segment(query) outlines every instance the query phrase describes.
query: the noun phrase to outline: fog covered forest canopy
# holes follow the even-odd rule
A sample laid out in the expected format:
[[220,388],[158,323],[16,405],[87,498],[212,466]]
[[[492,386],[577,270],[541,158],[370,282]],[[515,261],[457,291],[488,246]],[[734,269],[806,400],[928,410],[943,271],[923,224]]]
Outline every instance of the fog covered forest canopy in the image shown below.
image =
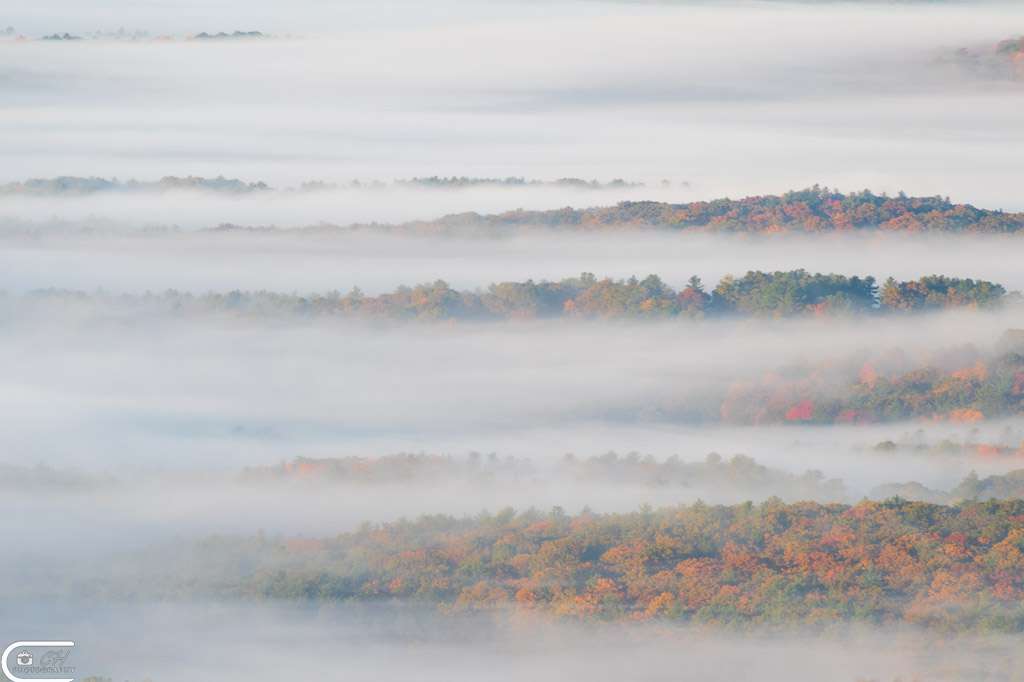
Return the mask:
[[845,621],[879,625],[912,624],[950,634],[962,631],[1015,632],[1024,626],[1024,585],[1016,567],[1024,558],[1024,501],[970,502],[946,506],[893,498],[880,502],[863,501],[854,506],[805,502],[787,505],[773,498],[759,505],[710,506],[701,503],[655,510],[646,505],[630,514],[566,514],[562,509],[515,511],[511,508],[460,519],[436,514],[384,524],[366,524],[355,532],[324,539],[211,538],[170,552],[141,551],[112,560],[110,574],[143,578],[68,586],[63,589],[135,599],[210,598],[365,603],[404,601],[432,606],[449,615],[484,610],[501,614],[511,607],[567,619],[634,622],[649,619],[709,625],[781,628]]
[[1024,4],[1010,0],[345,0],[208,0],[202,3],[15,1],[0,31],[0,532],[9,544],[0,569],[0,640],[72,638],[74,677],[92,682],[361,678],[559,682],[690,678],[702,680],[1024,682],[1024,290],[1021,161],[1024,156]]
[[[774,195],[682,203],[651,201],[623,201],[611,207],[518,210],[489,215],[465,213],[395,224],[378,223],[346,225],[344,229],[439,234],[481,234],[500,236],[520,230],[579,230],[588,231],[648,229],[761,234],[841,232],[863,230],[913,234],[918,232],[989,234],[1018,233],[1024,226],[1024,214],[952,203],[947,196],[913,197],[900,192],[894,197],[865,190],[846,194],[816,185],[811,188]],[[106,180],[102,178],[62,177],[11,182],[0,187],[0,195],[15,197],[78,196],[109,192],[128,193],[194,190],[216,194],[239,195],[259,193],[343,191],[361,187],[383,191],[399,188],[454,189],[480,187],[516,188],[527,187],[546,187],[599,190],[614,188],[641,189],[645,185],[617,180],[607,183],[570,178],[548,182],[515,178],[495,179],[458,177],[444,178],[432,177],[381,183],[338,185],[319,182],[304,183],[299,189],[274,190],[261,181],[247,183],[237,179],[169,176],[152,182]],[[211,229],[227,230],[245,227],[225,222]],[[322,223],[310,229],[329,230],[341,227]],[[660,188],[672,185],[666,181]]]
[[[275,190],[262,181],[246,183],[238,179],[219,176],[215,178],[166,176],[156,181],[120,180],[94,177],[61,176],[53,178],[38,178],[8,182],[0,187],[0,193],[15,196],[52,196],[68,194],[81,195],[102,192],[163,192],[175,190],[191,190],[235,194]],[[613,187],[645,187],[643,183],[626,182],[620,179],[605,183],[594,180],[588,181],[577,178],[564,178],[552,181],[530,180],[520,177],[495,178],[447,177],[432,176],[405,180],[395,180],[389,183],[379,181],[361,182],[357,179],[342,185],[320,181],[307,181],[295,188],[280,188],[275,191],[296,192],[311,192],[327,190],[352,189],[367,187],[382,190],[391,187],[460,188],[481,186],[520,187],[552,186],[585,189],[597,189]]]
[[[808,469],[799,475],[758,463],[756,459],[740,453],[726,458],[714,451],[690,462],[676,455],[660,459],[634,451],[621,455],[612,450],[600,455],[580,456],[568,452],[551,462],[474,452],[463,455],[416,453],[400,453],[392,455],[313,458],[302,456],[270,466],[250,466],[216,482],[232,492],[254,488],[269,496],[298,492],[302,494],[345,494],[353,490],[411,488],[428,484],[478,486],[484,489],[513,485],[526,487],[539,485],[618,486],[669,498],[672,492],[709,501],[743,498],[759,500],[774,496],[786,501],[849,502],[864,498],[879,501],[893,497],[942,504],[994,499],[1003,500],[1024,497],[1024,469],[1012,469],[1003,474],[980,476],[974,469],[947,490],[930,488],[916,481],[896,481],[880,483],[860,492],[838,478],[827,478],[819,469]],[[48,495],[115,494],[145,483],[173,489],[176,483],[165,475],[128,470],[92,473],[76,469],[43,466],[0,465],[0,488],[13,497]],[[937,463],[952,456],[983,465],[1004,460],[1017,464],[1024,463],[1024,438],[1017,447],[1000,443],[956,442],[946,439],[929,446],[901,446],[887,439],[860,455],[874,457],[880,462],[909,453],[921,454]]]
[[813,274],[800,270],[785,272],[750,272],[739,278],[727,276],[708,292],[699,277],[692,276],[687,286],[676,292],[657,275],[625,280],[598,279],[591,272],[556,282],[504,282],[491,284],[486,291],[455,291],[443,280],[411,287],[402,285],[392,293],[366,297],[358,287],[343,296],[338,291],[305,296],[264,291],[196,294],[174,291],[136,296],[49,289],[28,291],[26,301],[67,303],[101,303],[126,309],[145,308],[181,315],[220,313],[248,317],[301,316],[430,321],[523,320],[541,318],[666,319],[676,318],[695,319],[736,316],[777,318],[801,316],[827,318],[932,312],[953,309],[993,310],[1008,306],[1021,307],[1020,292],[1007,293],[1001,285],[986,281],[934,275],[903,283],[889,277],[879,289],[873,277]]
[[592,230],[634,228],[663,228],[671,230],[696,230],[729,232],[772,233],[788,231],[816,232],[867,229],[907,233],[927,232],[1017,233],[1024,225],[1024,214],[977,208],[964,204],[954,204],[942,197],[879,196],[867,191],[845,194],[816,187],[775,196],[750,197],[738,200],[722,199],[681,204],[658,202],[623,202],[613,207],[590,209],[564,209],[549,211],[511,211],[492,216],[460,215],[397,226],[401,228],[442,232],[470,228],[489,231],[520,227]]

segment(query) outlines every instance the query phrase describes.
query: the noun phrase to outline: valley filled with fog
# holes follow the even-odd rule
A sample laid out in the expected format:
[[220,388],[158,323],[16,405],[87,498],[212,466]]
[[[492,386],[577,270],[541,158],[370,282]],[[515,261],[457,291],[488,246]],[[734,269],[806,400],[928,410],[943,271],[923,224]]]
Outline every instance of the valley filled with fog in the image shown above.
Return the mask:
[[1024,274],[1005,254],[1022,240],[1014,235],[943,236],[869,235],[789,235],[768,239],[738,235],[677,234],[663,233],[516,235],[503,239],[473,239],[457,237],[402,236],[370,233],[266,233],[206,232],[195,234],[77,234],[7,238],[0,254],[0,286],[9,294],[49,288],[117,294],[161,293],[169,289],[194,293],[265,290],[306,296],[337,291],[346,294],[356,287],[367,294],[375,295],[440,279],[459,290],[485,289],[494,283],[532,279],[556,281],[585,272],[617,280],[656,274],[675,288],[682,288],[694,274],[711,286],[726,275],[741,276],[750,270],[785,271],[803,268],[813,272],[875,277],[879,284],[887,278],[912,279],[935,274],[993,281],[1012,291],[1024,291]]
[[660,679],[683,671],[706,680],[1013,680],[1024,625],[1024,347],[1024,200],[1019,190],[1024,90],[1024,9],[1012,2],[560,2],[325,3],[94,3],[13,3],[0,31],[0,525],[10,559],[0,569],[0,639],[75,639],[76,680],[202,679]]
[[[817,183],[853,190],[948,194],[957,200],[1009,210],[1021,210],[1015,179],[1021,135],[1017,114],[1022,94],[1011,82],[977,82],[932,66],[962,46],[974,50],[1008,37],[1024,16],[1016,3],[739,3],[443,2],[424,10],[409,2],[355,3],[336,8],[309,1],[307,13],[273,3],[217,2],[170,20],[162,3],[82,9],[64,1],[20,7],[7,20],[16,36],[143,30],[150,39],[5,42],[4,181],[64,175],[150,180],[169,175],[223,176],[280,187],[315,180],[340,183],[431,176],[562,178],[688,183],[699,198],[787,191]],[[188,34],[259,29],[272,38],[255,41],[187,41]],[[551,196],[548,207],[565,205],[565,197]],[[316,218],[335,220],[338,208]]]

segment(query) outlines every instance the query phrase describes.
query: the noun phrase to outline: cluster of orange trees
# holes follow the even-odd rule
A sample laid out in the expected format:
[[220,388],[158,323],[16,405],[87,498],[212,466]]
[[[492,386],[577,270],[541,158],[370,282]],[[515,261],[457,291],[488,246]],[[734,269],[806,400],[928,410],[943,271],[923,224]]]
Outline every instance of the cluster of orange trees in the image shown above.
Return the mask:
[[[816,186],[782,194],[675,204],[651,201],[623,202],[611,207],[538,211],[517,210],[494,215],[457,214],[430,221],[419,221],[392,227],[399,230],[455,233],[471,230],[500,234],[519,228],[593,230],[632,228],[768,234],[786,232],[813,233],[858,230],[878,230],[903,233],[934,232],[970,233],[1014,233],[1024,228],[1024,214],[982,209],[966,204],[955,204],[942,197],[917,197],[876,195],[867,190],[847,194]],[[381,228],[375,225],[355,227]]]
[[[654,619],[722,625],[795,626],[857,621],[875,624],[912,624],[951,631],[971,629],[1019,632],[1024,625],[1024,500],[965,502],[949,506],[893,499],[856,505],[766,502],[724,506],[697,504],[652,510],[646,505],[634,513],[569,515],[557,507],[548,512],[506,510],[458,519],[440,514],[380,525],[365,524],[359,530],[324,540],[277,540],[216,537],[175,549],[172,557],[149,550],[134,556],[132,575],[140,575],[138,562],[149,563],[142,578],[103,588],[107,593],[154,597],[219,595],[252,600],[268,599],[421,604],[448,613],[517,609],[571,619],[606,621]],[[128,575],[120,566],[112,566],[112,575]]]
[[996,353],[983,357],[971,348],[964,348],[959,363],[954,355],[933,358],[937,363],[905,371],[885,372],[886,357],[873,364],[865,361],[858,369],[831,361],[784,374],[771,372],[759,381],[736,381],[731,384],[721,405],[721,417],[725,423],[738,425],[784,423],[869,423],[910,419],[942,420],[956,422],[975,422],[994,417],[1024,413],[1024,331],[1012,330],[1004,333]]
[[979,78],[1001,80],[1024,80],[1024,36],[1001,41],[989,47],[987,51],[980,53],[964,48],[958,49],[947,58],[939,60],[939,64]]

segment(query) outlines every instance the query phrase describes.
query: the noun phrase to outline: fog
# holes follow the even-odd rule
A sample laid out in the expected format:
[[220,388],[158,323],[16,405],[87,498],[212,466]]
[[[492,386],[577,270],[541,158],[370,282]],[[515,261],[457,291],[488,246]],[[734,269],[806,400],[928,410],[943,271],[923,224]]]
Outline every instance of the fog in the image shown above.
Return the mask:
[[[737,504],[777,497],[789,503],[807,500],[853,504],[864,498],[881,499],[897,494],[912,499],[956,501],[949,493],[973,470],[983,477],[1024,469],[1020,453],[999,457],[979,455],[976,447],[949,448],[948,442],[1022,447],[1024,420],[1016,419],[982,428],[945,424],[893,424],[868,428],[693,429],[592,426],[478,438],[504,447],[473,464],[467,451],[455,451],[448,464],[416,467],[400,475],[340,478],[260,473],[259,464],[279,471],[280,462],[298,457],[365,457],[367,462],[394,454],[365,442],[354,448],[343,440],[314,444],[298,439],[284,439],[275,447],[247,447],[226,437],[206,444],[206,460],[197,461],[195,443],[163,438],[191,460],[156,469],[140,457],[134,463],[107,464],[100,444],[81,442],[80,447],[94,447],[89,462],[39,468],[31,462],[8,464],[0,507],[0,529],[7,537],[46,537],[49,547],[44,558],[27,546],[15,553],[32,562],[60,560],[87,566],[112,552],[227,534],[251,536],[261,531],[282,538],[323,538],[354,531],[364,522],[387,523],[428,513],[464,517],[488,511],[561,508],[572,515],[586,508],[598,513],[635,511],[642,503],[657,507],[696,503]],[[228,450],[250,461],[231,467],[215,461]],[[681,470],[649,471],[676,454]],[[609,460],[611,445],[631,440],[640,444],[631,452],[622,448]],[[155,442],[137,442],[133,455],[155,448]],[[875,447],[886,440],[897,440],[902,447],[892,450]],[[898,486],[917,483],[933,493]]]
[[274,226],[282,228],[316,226],[325,223],[342,227],[355,223],[398,223],[472,211],[488,215],[515,208],[530,210],[558,209],[567,206],[608,206],[624,200],[657,200],[680,202],[692,194],[685,185],[582,187],[548,185],[483,185],[452,188],[393,184],[369,184],[333,186],[312,190],[282,188],[237,195],[197,191],[105,192],[83,196],[65,195],[21,196],[13,194],[0,197],[0,229],[14,235],[28,230],[40,234],[75,231],[114,232],[162,228],[189,230],[213,227],[225,223],[249,227]]
[[[971,344],[982,353],[1021,318],[1015,308],[993,313],[963,312],[917,317],[822,322],[813,320],[677,322],[638,324],[563,321],[486,324],[365,324],[324,320],[241,320],[222,317],[173,318],[158,313],[125,314],[72,300],[56,305],[16,298],[6,302],[0,350],[6,380],[0,388],[0,406],[8,416],[0,429],[5,444],[2,461],[90,466],[126,464],[146,468],[185,466],[240,467],[296,456],[376,455],[407,451],[464,453],[473,450],[519,456],[636,449],[660,456],[742,452],[761,459],[771,436],[698,430],[697,423],[719,421],[721,398],[731,382],[830,359],[856,369],[898,347],[905,355],[905,371],[934,361],[932,352]],[[805,438],[785,432],[779,442]],[[843,429],[824,431],[843,441]]]
[[[1017,237],[834,235],[820,237],[518,231],[506,236],[436,237],[344,228],[353,223],[398,223],[459,213],[610,205],[623,200],[687,201],[783,192],[818,184],[849,191],[948,197],[989,209],[1024,210],[1020,184],[1024,90],[1019,81],[977,78],[940,62],[962,45],[980,54],[1024,25],[1024,7],[1014,3],[618,2],[580,1],[280,2],[14,2],[6,6],[0,42],[0,184],[68,175],[153,181],[166,176],[228,177],[273,188],[236,195],[202,191],[0,194],[0,528],[10,551],[0,571],[0,640],[73,639],[77,678],[152,679],[658,679],[683,673],[703,680],[1010,679],[1021,653],[1018,640],[826,625],[818,632],[730,634],[628,620],[586,628],[534,619],[520,611],[446,618],[395,600],[357,608],[315,598],[308,605],[115,601],[169,566],[178,549],[234,540],[329,538],[371,524],[435,514],[470,516],[507,507],[626,513],[642,506],[782,500],[854,503],[868,495],[937,496],[946,504],[969,471],[982,477],[1020,471],[1024,421],[1020,416],[963,424],[937,420],[850,426],[723,427],[723,397],[733,383],[873,362],[890,375],[928,364],[957,369],[992,351],[1005,329],[1024,327],[1019,302],[998,310],[851,319],[711,320],[619,323],[567,319],[493,323],[364,321],[286,315],[174,314],[145,292],[363,292],[374,295],[436,279],[469,291],[500,281],[559,280],[585,272],[616,279],[656,274],[678,290],[695,274],[710,288],[724,275],[790,269],[907,280],[935,274],[987,280],[1024,291]],[[357,468],[401,452],[453,458],[451,470],[422,468],[402,478],[292,476],[302,458],[362,457]],[[401,180],[435,176],[537,179],[547,184],[426,189]],[[268,33],[261,39],[187,40],[188,34],[236,30]],[[598,189],[558,185],[560,177],[599,181]],[[37,40],[64,31],[88,37],[79,41]],[[240,562],[201,579],[245,574]],[[203,230],[223,224],[277,230]]]
[[[1019,639],[1009,637],[949,637],[939,643],[910,628],[872,631],[798,632],[787,635],[721,635],[683,628],[609,627],[558,626],[525,616],[463,618],[457,623],[407,608],[382,606],[356,612],[275,605],[145,604],[66,604],[43,601],[25,608],[21,628],[49,628],[55,621],[77,636],[67,664],[76,666],[76,676],[105,675],[117,680],[244,679],[260,682],[288,678],[318,679],[335,675],[362,680],[418,679],[423,680],[562,680],[568,677],[591,680],[658,680],[682,670],[702,680],[752,679],[773,681],[936,679],[950,682],[1016,679],[1013,661],[1021,656]],[[12,641],[24,638],[23,630],[6,620],[0,627],[0,636]]]
[[437,175],[616,178],[654,183],[690,181],[699,198],[784,191],[817,183],[844,188],[922,194],[949,193],[953,199],[1009,210],[1023,208],[1015,180],[1023,134],[1017,116],[1024,93],[1013,83],[977,83],[930,64],[961,45],[976,49],[1008,37],[1024,10],[1014,3],[913,3],[898,7],[865,3],[443,3],[426,12],[409,4],[310,4],[305,15],[273,7],[193,9],[187,29],[161,5],[134,6],[114,19],[98,10],[84,17],[60,3],[15,7],[6,20],[19,31],[114,30],[139,16],[138,29],[175,34],[238,29],[305,36],[255,41],[144,41],[2,42],[5,98],[0,143],[7,154],[0,181],[71,174],[148,179],[170,174],[238,177],[285,186],[316,179],[341,182]]
[[328,233],[294,233],[205,232],[196,234],[78,234],[6,239],[0,242],[0,290],[15,293],[48,288],[140,294],[170,289],[197,294],[235,290],[293,292],[303,295],[336,291],[346,294],[355,286],[371,297],[390,292],[400,285],[412,286],[442,279],[455,289],[471,291],[504,281],[559,281],[588,271],[601,278],[625,279],[655,274],[676,290],[682,290],[692,275],[700,276],[710,291],[728,273],[738,277],[751,270],[782,271],[798,269],[851,276],[874,276],[879,285],[891,276],[903,282],[934,274],[992,281],[1011,291],[1024,291],[1024,271],[1004,255],[1020,247],[1020,237],[849,235],[752,237],[728,235],[641,233],[607,234],[570,233],[520,234],[501,239],[417,237],[343,231]]
[[[367,521],[384,522],[425,513],[470,514],[507,506],[626,512],[645,502],[658,506],[703,501],[733,503],[779,495],[785,499],[854,502],[881,484],[914,481],[934,490],[950,490],[972,469],[986,476],[1020,468],[1019,458],[989,458],[927,449],[943,440],[1020,446],[1024,422],[1020,418],[976,424],[914,423],[867,426],[719,427],[721,396],[732,381],[829,358],[859,364],[901,348],[908,366],[935,361],[933,353],[970,344],[985,353],[1020,317],[1016,310],[847,321],[719,321],[640,324],[548,322],[445,325],[385,324],[290,319],[242,320],[215,316],[177,319],[158,312],[126,313],[88,299],[57,302],[8,295],[2,307],[1,464],[75,471],[96,484],[63,486],[7,485],[0,508],[4,534],[45,535],[55,541],[50,553],[88,563],[110,550],[220,533],[332,536]],[[462,457],[473,451],[524,461],[528,468],[488,478],[465,475],[400,484],[299,486],[242,484],[238,478],[245,467],[270,466],[299,457],[378,457],[415,451]],[[577,477],[556,467],[567,452],[584,459],[611,451],[698,462],[714,451],[727,460],[739,453],[794,479],[813,469],[843,484],[833,489],[774,478],[675,481],[667,485]],[[672,416],[670,406],[683,403],[707,414],[695,423]],[[879,452],[874,446],[889,439],[903,449]]]

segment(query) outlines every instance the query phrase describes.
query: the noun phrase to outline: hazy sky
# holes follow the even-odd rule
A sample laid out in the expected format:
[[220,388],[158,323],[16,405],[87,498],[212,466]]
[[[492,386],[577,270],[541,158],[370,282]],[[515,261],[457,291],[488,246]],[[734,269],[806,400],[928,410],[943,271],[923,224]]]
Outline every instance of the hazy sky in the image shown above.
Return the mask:
[[1024,17],[1024,6],[1003,3],[819,4],[753,3],[445,2],[423,9],[412,3],[304,3],[286,8],[279,3],[196,3],[183,11],[178,3],[94,3],[87,13],[72,3],[15,3],[4,21],[26,34],[125,28],[182,36],[190,32],[243,29],[305,37],[251,42],[1,42],[0,146],[6,150],[0,181],[65,174],[150,179],[169,174],[237,177],[281,184],[312,180],[385,179],[438,174],[690,181],[698,197],[782,191],[818,183],[843,189],[938,194],[1006,210],[1024,208],[1017,186],[1024,131],[1018,123],[1024,90],[1011,83],[963,83],[958,76],[928,67],[929,62],[959,46],[978,47],[1008,37]]

